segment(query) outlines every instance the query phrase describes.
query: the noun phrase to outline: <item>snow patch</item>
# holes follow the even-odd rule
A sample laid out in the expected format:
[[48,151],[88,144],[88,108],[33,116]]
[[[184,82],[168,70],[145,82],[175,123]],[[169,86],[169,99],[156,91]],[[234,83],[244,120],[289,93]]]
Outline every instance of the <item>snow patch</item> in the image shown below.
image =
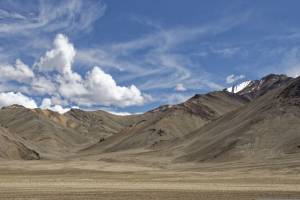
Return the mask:
[[253,82],[251,81],[246,81],[244,82],[243,82],[237,85],[235,85],[226,89],[227,91],[233,93],[237,93],[241,91],[245,88],[251,83]]

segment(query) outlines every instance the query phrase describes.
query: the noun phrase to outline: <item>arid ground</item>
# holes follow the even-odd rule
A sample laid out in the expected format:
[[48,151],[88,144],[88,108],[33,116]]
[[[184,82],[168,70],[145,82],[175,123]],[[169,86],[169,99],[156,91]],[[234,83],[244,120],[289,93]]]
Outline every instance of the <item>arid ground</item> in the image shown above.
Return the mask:
[[[121,163],[115,163],[99,161],[17,161],[5,161],[1,163],[0,172],[0,199],[80,199],[131,200],[138,199],[148,200],[164,199],[168,200],[201,199],[209,200],[224,199],[228,200],[259,199],[263,200],[272,199],[300,199],[300,177],[297,172],[300,170],[299,163],[295,163],[294,166],[284,166],[283,164],[261,165],[238,165],[224,164],[220,165],[208,164],[196,168],[193,164],[188,165],[160,168],[156,168],[137,164]],[[285,169],[281,171],[281,166]]]

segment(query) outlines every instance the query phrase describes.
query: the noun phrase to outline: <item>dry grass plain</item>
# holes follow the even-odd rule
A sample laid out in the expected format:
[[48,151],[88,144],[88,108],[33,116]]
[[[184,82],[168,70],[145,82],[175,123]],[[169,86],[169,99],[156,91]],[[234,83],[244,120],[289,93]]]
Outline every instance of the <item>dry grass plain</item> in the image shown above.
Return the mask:
[[2,161],[0,167],[0,199],[14,200],[21,199],[60,199],[71,200],[75,199],[126,200],[183,200],[187,199],[208,200],[214,200],[218,199],[225,200],[262,200],[275,199],[279,200],[292,199],[300,199],[300,180],[298,164],[291,166],[282,166],[285,170],[281,170],[281,165],[260,166],[242,165],[234,167],[230,165],[211,165],[207,164],[197,168],[192,165],[179,166],[173,167],[157,168],[130,163],[114,163],[98,161]]

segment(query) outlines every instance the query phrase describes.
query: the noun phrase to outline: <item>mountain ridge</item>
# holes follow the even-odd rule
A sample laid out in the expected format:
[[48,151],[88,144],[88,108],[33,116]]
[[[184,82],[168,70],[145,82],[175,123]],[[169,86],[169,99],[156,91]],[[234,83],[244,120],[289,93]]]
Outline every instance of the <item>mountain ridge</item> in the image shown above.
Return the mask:
[[[139,115],[119,116],[103,111],[85,111],[77,109],[72,109],[63,115],[49,110],[35,109],[28,109],[22,106],[16,105],[4,107],[0,110],[0,123],[6,131],[5,134],[12,134],[21,139],[12,147],[30,155],[36,155],[36,157],[20,155],[11,157],[17,159],[74,159],[93,158],[103,155],[124,155],[122,158],[135,156],[142,157],[146,155],[145,159],[151,155],[155,157],[168,155],[169,159],[179,162],[215,162],[264,159],[269,157],[270,151],[264,149],[263,144],[257,144],[258,140],[263,142],[279,159],[282,152],[290,152],[289,156],[297,154],[297,147],[289,143],[293,141],[298,141],[298,136],[287,126],[283,128],[277,126],[283,122],[295,128],[300,118],[296,112],[299,108],[300,84],[300,78],[291,78],[284,75],[277,75],[271,74],[259,80],[254,81],[236,93],[225,91],[217,91],[204,94],[197,94],[182,103],[174,105],[164,105]],[[286,141],[276,130],[285,130],[288,135]],[[283,142],[281,147],[272,146],[279,137]],[[253,156],[253,152],[259,154],[261,158]],[[1,159],[9,159],[3,153]],[[269,142],[266,138],[270,138]]]

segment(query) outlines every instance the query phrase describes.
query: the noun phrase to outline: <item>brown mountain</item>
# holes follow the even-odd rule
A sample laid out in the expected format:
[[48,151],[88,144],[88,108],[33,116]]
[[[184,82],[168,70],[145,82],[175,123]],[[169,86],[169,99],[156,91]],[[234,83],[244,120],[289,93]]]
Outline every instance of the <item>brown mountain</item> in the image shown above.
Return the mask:
[[120,131],[124,127],[130,125],[135,120],[136,116],[118,116],[102,111],[87,112],[73,109],[63,115],[49,110],[33,109],[28,109],[22,106],[16,105],[2,108],[0,111],[0,124],[8,130],[30,144],[31,148],[40,154],[42,158],[53,159],[61,159],[65,158],[81,149],[99,142],[112,135]]
[[226,114],[220,118],[190,134],[189,137],[180,144],[180,148],[176,148],[178,153],[183,155],[178,156],[177,161],[183,162],[192,161],[219,161],[240,161],[242,160],[252,162],[279,159],[298,158],[300,154],[300,78],[289,80],[287,85],[283,84],[278,84],[278,86],[244,106],[231,113]]
[[73,151],[81,145],[89,142],[89,140],[81,133],[72,128],[73,124],[68,122],[68,119],[62,115],[58,114],[58,113],[47,110],[33,109],[35,110],[28,109],[21,106],[14,105],[0,109],[0,123],[4,127],[10,132],[15,133],[17,136],[30,143],[32,148],[37,152],[43,157],[48,157],[48,156],[56,158],[63,157],[67,153],[69,153]]
[[225,114],[240,107],[245,104],[248,100],[238,95],[223,91],[221,92],[214,92],[204,95],[196,95],[184,103],[176,105],[166,105],[150,111],[138,116],[137,121],[101,143],[96,144],[84,150],[89,153],[94,152],[99,152],[103,151],[108,152],[132,149],[137,148],[145,148],[156,149],[178,138],[180,138]]
[[77,109],[71,109],[71,110],[63,115],[63,116],[67,118],[68,123],[70,127],[78,131],[88,137],[95,138],[99,140],[104,139],[113,135],[121,131],[124,127],[128,126],[138,120],[138,116],[119,116],[108,113],[104,111],[92,111],[88,112]]
[[300,139],[299,135],[300,125],[299,104],[300,94],[300,80],[291,78],[284,75],[277,75],[271,74],[257,81],[253,81],[242,90],[236,94],[224,91],[213,92],[202,95],[196,95],[183,103],[175,105],[165,105],[140,115],[126,116],[118,116],[102,111],[85,111],[73,109],[63,115],[48,110],[30,109],[15,105],[0,109],[0,137],[2,142],[0,146],[0,158],[5,159],[59,159],[92,157],[103,154],[110,154],[126,156],[131,155],[137,155],[141,156],[148,154],[145,158],[162,156],[168,156],[170,160],[178,162],[204,162],[243,161],[252,162],[276,159],[298,158],[300,150]]

